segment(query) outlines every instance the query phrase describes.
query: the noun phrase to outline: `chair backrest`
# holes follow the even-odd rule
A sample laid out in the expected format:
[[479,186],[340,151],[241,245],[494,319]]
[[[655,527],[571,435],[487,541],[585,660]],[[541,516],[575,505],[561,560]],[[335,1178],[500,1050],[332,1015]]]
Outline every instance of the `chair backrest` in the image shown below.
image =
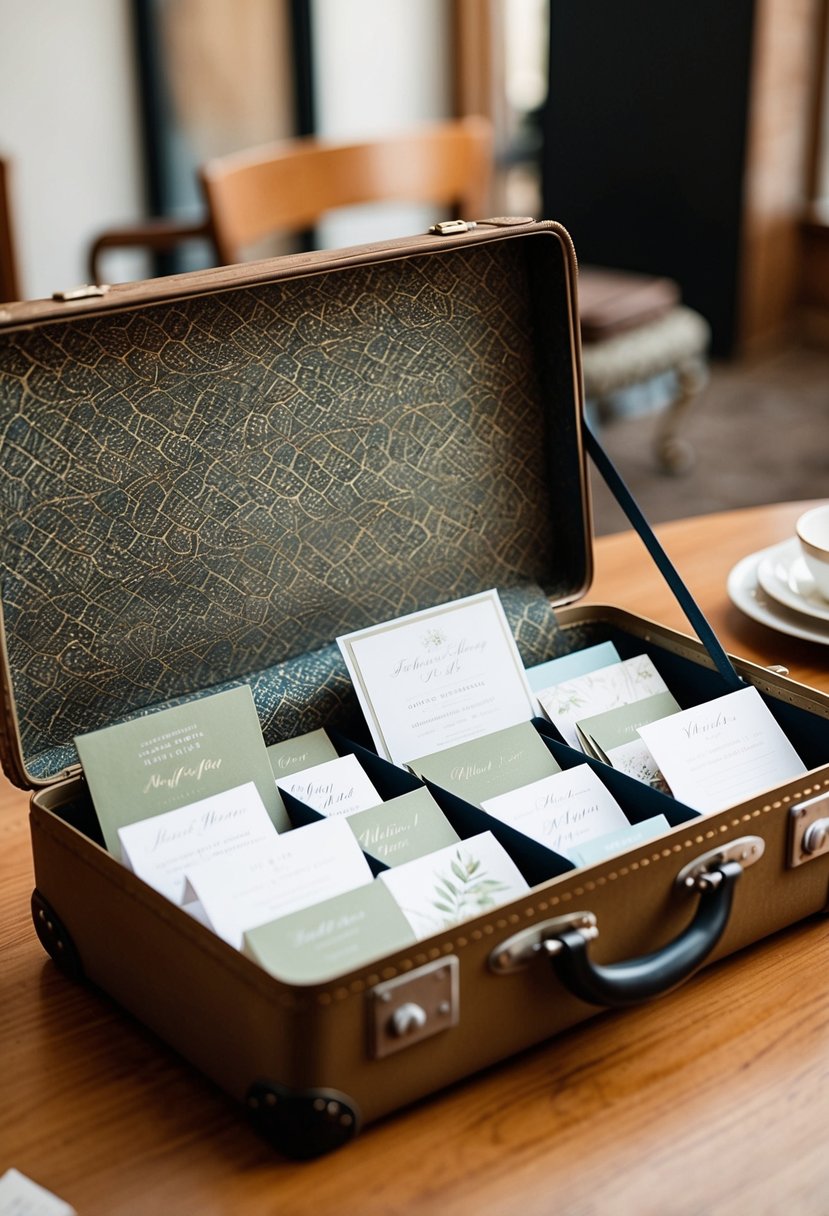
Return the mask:
[[10,171],[9,162],[0,157],[0,302],[10,302],[20,299],[20,285],[17,267],[10,187],[9,183]]
[[492,128],[487,118],[471,116],[385,137],[345,143],[310,138],[299,138],[215,159],[205,164],[199,171],[212,235],[220,263],[229,264],[243,260],[245,248],[274,233],[296,233],[313,227],[325,214],[338,208],[362,203],[396,201],[435,204],[435,218],[480,218],[485,214],[492,164]]

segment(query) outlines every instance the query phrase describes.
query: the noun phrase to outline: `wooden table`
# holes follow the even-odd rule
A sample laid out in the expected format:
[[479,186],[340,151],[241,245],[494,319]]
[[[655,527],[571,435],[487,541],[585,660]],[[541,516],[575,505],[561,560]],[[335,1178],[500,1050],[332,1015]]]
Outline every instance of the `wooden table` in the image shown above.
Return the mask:
[[[72,1203],[82,1216],[299,1214],[320,1212],[551,1216],[642,1216],[732,1216],[829,1212],[829,1157],[823,1139],[829,1116],[829,941],[823,922],[804,923],[703,972],[684,988],[645,1007],[603,1016],[366,1131],[345,1150],[307,1165],[276,1160],[232,1103],[102,995],[65,980],[43,953],[30,925],[28,903],[32,882],[24,794],[5,785],[0,809],[0,1172],[12,1165]],[[725,577],[740,556],[788,536],[803,504],[786,504],[670,523],[657,530],[728,649],[763,663],[784,663],[797,679],[829,690],[829,647],[788,639],[748,620],[726,600]],[[620,604],[684,629],[683,618],[635,537],[626,533],[597,541],[597,576],[589,599]]]

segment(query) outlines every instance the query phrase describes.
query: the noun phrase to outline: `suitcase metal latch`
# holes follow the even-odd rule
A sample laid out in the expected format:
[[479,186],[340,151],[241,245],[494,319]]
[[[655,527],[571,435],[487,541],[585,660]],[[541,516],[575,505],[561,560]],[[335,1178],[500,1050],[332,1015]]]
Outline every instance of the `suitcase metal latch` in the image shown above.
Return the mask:
[[459,959],[452,955],[437,960],[422,967],[377,985],[371,990],[369,1011],[370,1053],[372,1058],[381,1059],[457,1024],[459,1020]]
[[108,294],[110,287],[106,284],[86,284],[69,289],[57,290],[52,293],[52,298],[59,302],[68,302],[85,299],[102,297]]
[[789,822],[789,846],[788,863],[789,867],[796,867],[815,859],[829,852],[829,794],[823,794],[791,807]]
[[429,233],[444,236],[453,235],[467,232],[476,228],[478,224],[474,221],[466,221],[458,219],[456,220],[447,220],[436,223],[429,228]]

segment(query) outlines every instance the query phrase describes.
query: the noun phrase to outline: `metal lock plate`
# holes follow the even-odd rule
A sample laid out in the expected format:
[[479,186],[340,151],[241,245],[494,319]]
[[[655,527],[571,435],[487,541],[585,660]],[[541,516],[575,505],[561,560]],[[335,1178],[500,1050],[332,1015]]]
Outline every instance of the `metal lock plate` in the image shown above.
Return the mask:
[[370,1056],[376,1059],[384,1058],[457,1024],[459,1020],[459,959],[455,956],[448,956],[376,986],[369,993]]
[[788,863],[789,867],[796,867],[829,853],[829,792],[792,806],[789,815],[789,840]]

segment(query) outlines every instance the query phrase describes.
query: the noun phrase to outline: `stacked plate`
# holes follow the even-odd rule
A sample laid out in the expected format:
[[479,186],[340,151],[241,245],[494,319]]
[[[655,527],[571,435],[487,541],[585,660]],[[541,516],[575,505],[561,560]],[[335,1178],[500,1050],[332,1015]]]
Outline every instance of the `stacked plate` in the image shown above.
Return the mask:
[[797,536],[750,555],[739,562],[731,571],[727,585],[730,598],[749,617],[789,635],[829,645],[829,602],[820,594],[803,558]]

